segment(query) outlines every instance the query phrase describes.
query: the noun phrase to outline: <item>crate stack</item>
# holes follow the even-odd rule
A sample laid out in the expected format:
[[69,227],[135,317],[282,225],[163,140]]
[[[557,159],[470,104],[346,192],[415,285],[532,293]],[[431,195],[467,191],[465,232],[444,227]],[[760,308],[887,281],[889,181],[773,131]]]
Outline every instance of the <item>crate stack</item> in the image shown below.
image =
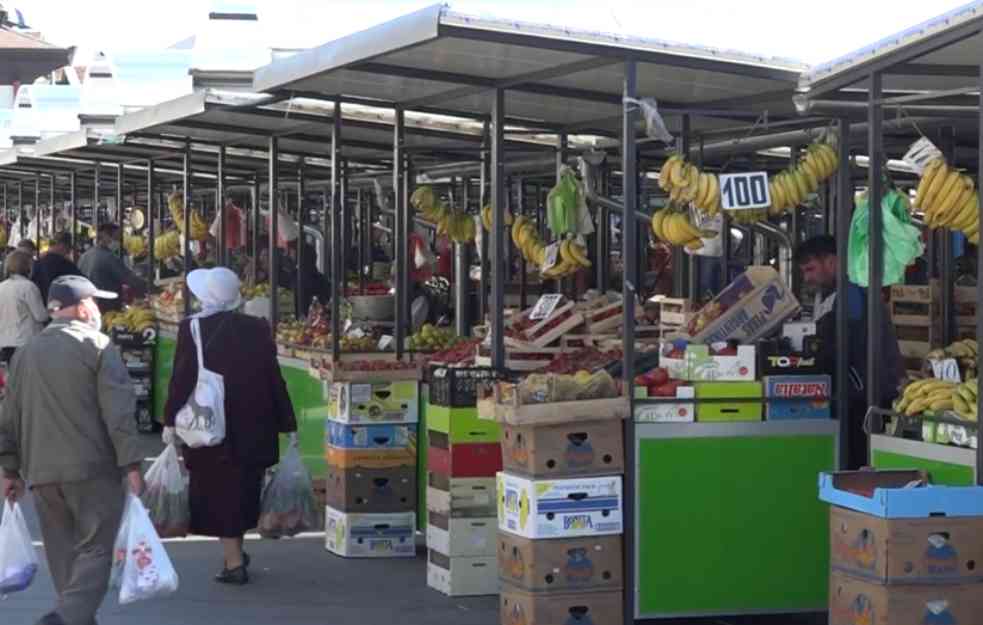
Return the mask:
[[327,550],[342,557],[363,558],[415,557],[416,501],[416,449],[418,410],[418,385],[416,379],[372,382],[331,382],[326,386],[329,393],[329,414],[326,424],[326,546]]
[[891,287],[889,312],[896,331],[900,351],[907,371],[920,373],[926,355],[935,347],[942,346],[941,290],[937,281],[933,281],[928,285],[895,285]]
[[977,310],[976,299],[976,287],[955,287],[954,292],[957,339],[971,338],[976,339],[976,314]]
[[568,416],[571,411],[559,403],[547,419],[524,418],[516,414],[502,425],[503,470],[497,478],[498,526],[498,568],[501,581],[500,614],[501,624],[543,625],[557,623],[622,623],[623,607],[622,479],[624,468],[624,438],[621,419],[596,417],[585,419]]
[[499,588],[496,562],[497,530],[495,475],[501,466],[500,426],[492,421],[479,420],[477,409],[477,386],[497,377],[496,371],[488,368],[435,368],[430,377],[427,423],[429,444],[427,463],[428,469],[427,508],[428,586],[450,596],[496,595]]
[[820,476],[820,499],[830,503],[830,562],[829,625],[853,625],[857,623],[905,625],[979,623],[983,612],[983,570],[978,566],[983,557],[983,486],[955,487],[927,486],[927,473],[909,470],[827,473]]

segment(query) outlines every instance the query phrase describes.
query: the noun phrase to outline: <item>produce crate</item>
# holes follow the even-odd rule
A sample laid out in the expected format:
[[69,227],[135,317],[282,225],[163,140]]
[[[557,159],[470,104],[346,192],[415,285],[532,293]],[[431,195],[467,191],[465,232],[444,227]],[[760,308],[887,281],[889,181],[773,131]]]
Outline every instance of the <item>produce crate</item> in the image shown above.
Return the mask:
[[[565,352],[564,348],[540,348],[532,346],[524,347],[510,347],[507,344],[505,368],[510,371],[521,372],[530,372],[545,368],[557,356]],[[474,363],[479,367],[490,368],[492,364],[491,353],[481,346],[478,346]]]
[[695,306],[691,300],[682,298],[675,298],[663,297],[657,300],[659,307],[659,313],[660,323],[664,326],[672,326],[677,328],[686,326],[692,318],[695,312]]
[[977,309],[976,302],[976,287],[954,287],[954,294],[956,325],[961,328],[972,328],[973,334],[971,338],[975,338],[975,329]]
[[895,285],[891,287],[889,313],[895,325],[922,326],[927,327],[938,323],[940,319],[940,312],[941,292],[935,280],[931,285]]
[[432,370],[429,388],[429,403],[433,406],[456,407],[475,407],[477,402],[477,388],[480,384],[504,378],[502,373],[490,367],[456,368],[439,367]]
[[[557,341],[564,335],[583,325],[585,320],[583,315],[575,310],[575,306],[572,301],[557,307],[550,316],[539,321],[530,327],[520,331],[519,339],[534,347],[540,348],[545,347]],[[534,310],[531,308],[509,319],[509,327],[514,330],[515,323],[526,318]]]
[[631,413],[629,397],[625,396],[604,399],[543,403],[522,404],[516,391],[504,395],[500,384],[496,384],[493,395],[479,398],[478,405],[479,417],[517,426],[528,425],[546,425],[559,424],[581,419],[599,420],[604,419],[627,419]]

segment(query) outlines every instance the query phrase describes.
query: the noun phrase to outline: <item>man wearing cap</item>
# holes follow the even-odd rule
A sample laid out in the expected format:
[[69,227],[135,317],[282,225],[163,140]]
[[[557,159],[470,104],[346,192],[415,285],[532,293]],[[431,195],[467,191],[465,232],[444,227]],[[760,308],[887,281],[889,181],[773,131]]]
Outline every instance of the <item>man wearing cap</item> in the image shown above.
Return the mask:
[[38,287],[41,293],[42,300],[46,302],[50,285],[54,280],[62,276],[71,275],[81,276],[82,272],[70,258],[72,247],[71,234],[67,232],[59,232],[53,237],[46,252],[39,260],[34,263],[31,274],[31,279]]
[[116,294],[99,290],[82,276],[63,276],[50,285],[48,305],[53,321],[48,327],[16,352],[11,364],[6,398],[0,418],[0,466],[3,470],[3,496],[14,501],[23,496],[26,482],[32,489],[40,521],[46,556],[58,599],[54,610],[40,619],[37,625],[91,625],[108,588],[114,543],[123,511],[125,494],[122,479],[125,473],[128,489],[138,495],[144,487],[140,469],[141,456],[135,418],[135,393],[120,353],[100,331],[102,316],[94,300],[116,298]]
[[[120,248],[119,233],[119,226],[110,223],[101,225],[98,230],[97,244],[84,253],[79,261],[79,267],[82,273],[98,288],[109,292],[120,293],[124,285],[140,294],[146,291],[146,283],[129,269],[118,254]],[[105,300],[99,302],[99,308],[103,311],[120,309],[122,304],[117,300]]]

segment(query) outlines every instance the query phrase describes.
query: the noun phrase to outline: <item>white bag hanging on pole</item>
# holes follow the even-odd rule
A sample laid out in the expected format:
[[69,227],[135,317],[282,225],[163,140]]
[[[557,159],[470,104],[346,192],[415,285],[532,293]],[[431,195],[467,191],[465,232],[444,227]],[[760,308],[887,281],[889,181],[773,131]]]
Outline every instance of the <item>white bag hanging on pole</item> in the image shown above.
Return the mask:
[[12,593],[26,590],[31,584],[37,571],[39,563],[20,505],[5,499],[2,522],[0,526],[0,597]]
[[144,506],[135,495],[130,494],[127,498],[122,521],[115,545],[111,585],[120,589],[119,600],[120,605],[160,597],[176,592],[179,584],[178,576],[154,527]]
[[225,396],[224,379],[221,375],[206,369],[204,365],[203,351],[199,318],[194,318],[191,322],[191,332],[197,351],[198,373],[197,383],[186,404],[180,409],[175,419],[175,433],[191,448],[216,446],[222,443],[226,435]]

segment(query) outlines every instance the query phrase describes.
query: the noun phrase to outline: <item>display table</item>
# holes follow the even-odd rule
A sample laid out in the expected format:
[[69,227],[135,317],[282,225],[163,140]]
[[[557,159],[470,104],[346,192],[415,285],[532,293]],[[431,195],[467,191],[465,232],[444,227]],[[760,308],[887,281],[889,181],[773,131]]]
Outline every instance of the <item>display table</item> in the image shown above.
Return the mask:
[[635,549],[636,587],[634,606],[636,619],[824,611],[827,606],[829,565],[828,506],[817,499],[818,474],[837,469],[838,422],[830,420],[729,423],[636,423]]
[[948,445],[943,445],[904,439],[880,434],[870,435],[871,465],[878,469],[918,469],[926,471],[930,474],[933,483],[952,486],[968,486],[975,485],[976,450]]

